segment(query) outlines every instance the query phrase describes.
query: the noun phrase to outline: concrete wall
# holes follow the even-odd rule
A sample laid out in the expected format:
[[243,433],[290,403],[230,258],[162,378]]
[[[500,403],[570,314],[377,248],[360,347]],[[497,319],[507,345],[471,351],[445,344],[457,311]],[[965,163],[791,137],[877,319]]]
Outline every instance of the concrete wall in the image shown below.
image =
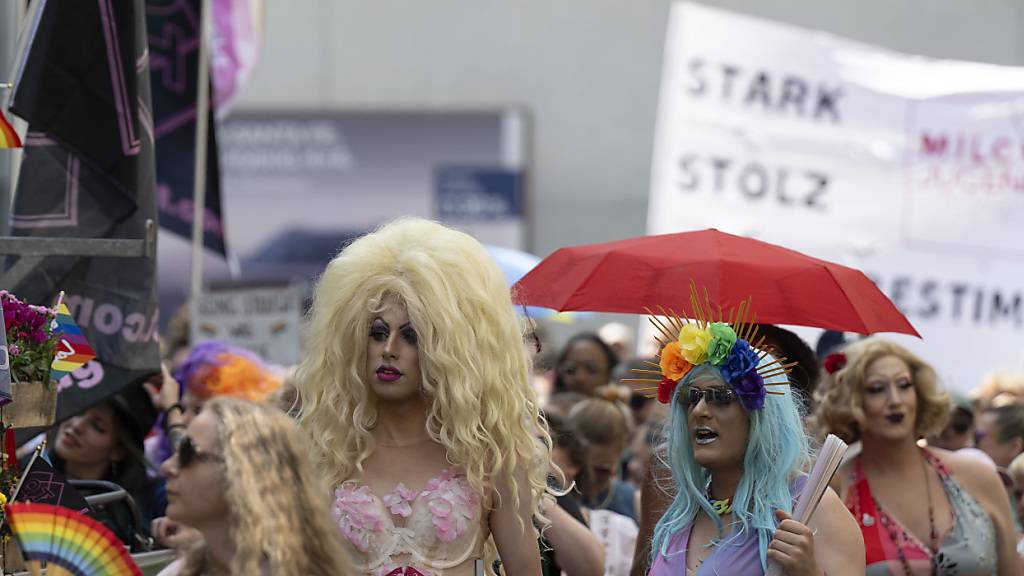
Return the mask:
[[[542,256],[562,245],[621,238],[645,232],[650,161],[668,0],[266,0],[266,36],[262,60],[240,102],[240,108],[471,108],[521,105],[533,115],[532,229],[528,247]],[[1017,0],[720,0],[704,3],[820,30],[910,53],[938,57],[1024,65],[1024,2]]]

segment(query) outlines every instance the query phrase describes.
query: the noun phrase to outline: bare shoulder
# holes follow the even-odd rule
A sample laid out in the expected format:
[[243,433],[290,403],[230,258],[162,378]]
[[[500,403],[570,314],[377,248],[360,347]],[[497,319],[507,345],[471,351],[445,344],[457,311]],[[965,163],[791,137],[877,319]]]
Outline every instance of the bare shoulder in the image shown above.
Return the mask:
[[[975,489],[985,491],[997,489],[1003,491],[1003,485],[997,473],[991,464],[985,462],[977,457],[937,448],[929,448],[930,452],[949,470],[956,480],[974,493]],[[979,497],[984,494],[974,494]]]
[[840,535],[846,533],[855,533],[859,535],[859,528],[851,514],[834,490],[827,488],[822,496],[821,500],[810,522],[812,527],[832,533],[833,530],[838,530]]
[[1008,497],[1000,477],[991,464],[985,462],[977,457],[952,451],[930,448],[931,452],[945,465],[955,480],[991,514],[995,511],[1002,511],[1008,503]]
[[821,566],[827,574],[863,574],[865,558],[863,538],[860,528],[851,514],[835,492],[830,487],[824,493],[817,509],[809,524],[815,532],[815,553]]
[[854,461],[850,460],[841,465],[837,470],[829,484],[830,488],[834,493],[841,500],[845,499],[847,491],[851,483],[851,479],[853,475],[854,467]]

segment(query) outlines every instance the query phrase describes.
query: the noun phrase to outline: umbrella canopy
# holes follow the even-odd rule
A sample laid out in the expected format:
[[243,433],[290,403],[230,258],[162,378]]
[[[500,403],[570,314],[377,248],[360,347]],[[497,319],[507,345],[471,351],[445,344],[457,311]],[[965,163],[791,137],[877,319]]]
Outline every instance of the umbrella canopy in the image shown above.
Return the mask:
[[[537,256],[527,252],[491,245],[484,245],[486,250],[498,265],[504,275],[510,288],[542,260]],[[575,315],[568,313],[561,314],[549,308],[528,306],[526,311],[531,318],[544,318],[565,323],[572,323],[575,319]]]
[[561,310],[579,310],[642,314],[660,305],[681,312],[689,309],[691,280],[708,291],[711,304],[728,310],[751,296],[759,323],[799,325],[862,333],[891,332],[919,335],[907,319],[867,276],[858,270],[816,258],[770,243],[711,230],[639,237],[620,241],[560,248],[525,275],[512,289],[521,303]]

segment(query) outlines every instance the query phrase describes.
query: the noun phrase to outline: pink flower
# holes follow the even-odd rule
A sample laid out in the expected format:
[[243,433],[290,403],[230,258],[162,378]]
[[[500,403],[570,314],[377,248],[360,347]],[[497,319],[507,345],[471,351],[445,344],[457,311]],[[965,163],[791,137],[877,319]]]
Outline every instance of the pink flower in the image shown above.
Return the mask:
[[33,342],[37,344],[41,344],[48,340],[48,335],[42,330],[37,328],[32,331],[31,337]]
[[417,497],[418,493],[405,487],[401,481],[392,492],[382,498],[383,504],[388,507],[391,514],[407,518],[412,514],[411,504]]
[[8,347],[8,351],[11,356],[18,356],[20,353],[20,349],[17,344],[10,344]]
[[333,516],[341,531],[357,549],[363,552],[367,551],[369,547],[369,540],[371,533],[380,532],[383,528],[383,520],[375,509],[373,497],[368,486],[362,486],[354,489],[352,485],[345,485],[335,491],[336,498],[332,508]]
[[465,532],[479,505],[479,496],[474,492],[464,476],[454,476],[450,470],[446,470],[436,478],[429,481],[421,496],[425,498],[432,515],[432,522],[439,538],[445,542],[451,542]]

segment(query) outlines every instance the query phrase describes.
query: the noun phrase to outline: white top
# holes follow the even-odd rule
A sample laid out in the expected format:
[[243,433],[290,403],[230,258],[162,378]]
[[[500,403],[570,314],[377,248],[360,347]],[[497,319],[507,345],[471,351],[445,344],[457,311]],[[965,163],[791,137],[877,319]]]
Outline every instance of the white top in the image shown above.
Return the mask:
[[156,575],[159,576],[178,576],[181,572],[184,567],[184,558],[179,558],[167,566]]

